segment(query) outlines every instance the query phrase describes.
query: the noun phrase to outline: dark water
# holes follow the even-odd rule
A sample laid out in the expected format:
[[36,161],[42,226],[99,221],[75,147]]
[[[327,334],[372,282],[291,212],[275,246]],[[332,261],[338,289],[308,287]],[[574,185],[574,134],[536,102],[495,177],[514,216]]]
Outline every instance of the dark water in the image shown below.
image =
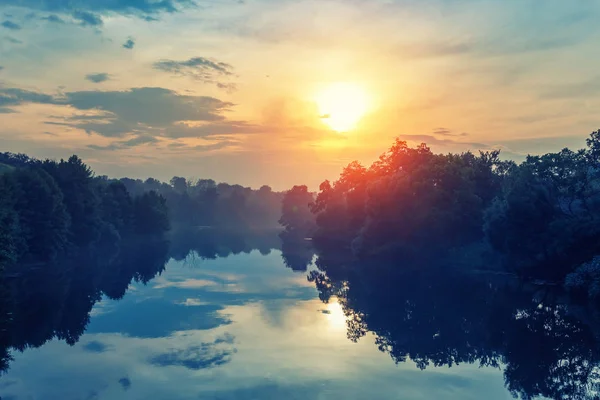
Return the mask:
[[510,399],[513,394],[525,397],[543,394],[552,398],[594,398],[598,358],[594,319],[575,314],[553,294],[508,282],[491,283],[485,279],[424,275],[400,276],[376,269],[359,279],[340,262],[319,260],[320,274],[310,250],[286,244],[284,259],[277,239],[222,245],[214,241],[187,254],[186,245],[173,244],[168,251],[155,244],[140,244],[121,263],[111,260],[113,270],[74,263],[70,267],[56,266],[32,272],[25,283],[17,276],[6,279],[12,298],[5,301],[10,317],[4,321],[3,342],[14,358],[0,380],[1,399],[421,399]]

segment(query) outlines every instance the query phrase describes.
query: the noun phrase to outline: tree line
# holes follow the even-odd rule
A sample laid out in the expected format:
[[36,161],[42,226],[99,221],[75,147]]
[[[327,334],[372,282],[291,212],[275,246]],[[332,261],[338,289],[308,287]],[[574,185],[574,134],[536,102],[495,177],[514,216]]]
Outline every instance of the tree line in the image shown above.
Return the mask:
[[394,260],[394,268],[420,268],[449,262],[471,269],[496,269],[516,274],[522,278],[565,283],[574,294],[594,298],[600,297],[600,260],[600,249],[600,130],[591,134],[584,149],[574,151],[567,149],[539,156],[530,155],[521,163],[500,160],[500,151],[453,154],[435,154],[424,143],[414,148],[399,139],[368,168],[355,161],[346,166],[334,182],[324,181],[315,195],[304,186],[294,186],[283,198],[281,223],[287,237],[298,238],[311,237],[315,242],[347,251],[358,259]]
[[0,157],[0,163],[6,166],[0,176],[0,266],[15,263],[48,261],[78,249],[92,247],[98,250],[115,245],[122,239],[138,234],[151,235],[161,235],[170,228],[170,224],[166,200],[154,190],[132,196],[122,182],[95,176],[90,168],[77,156],[58,161],[33,159],[21,154],[2,153]]
[[211,179],[190,179],[176,176],[171,179],[169,183],[161,182],[153,178],[149,178],[144,181],[125,178],[120,180],[125,186],[129,192],[135,195],[151,191],[155,191],[165,198],[170,211],[171,221],[174,228],[209,227],[239,231],[273,229],[279,227],[278,221],[283,193],[274,191],[269,186],[264,185],[257,190],[246,187],[224,183],[217,183]]

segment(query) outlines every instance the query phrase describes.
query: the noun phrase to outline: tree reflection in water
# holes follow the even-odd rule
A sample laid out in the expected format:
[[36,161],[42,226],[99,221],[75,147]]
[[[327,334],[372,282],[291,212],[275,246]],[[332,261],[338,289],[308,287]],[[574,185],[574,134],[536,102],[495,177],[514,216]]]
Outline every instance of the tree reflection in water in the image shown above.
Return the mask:
[[347,319],[347,335],[350,340],[357,341],[369,333],[373,334],[379,350],[388,353],[396,363],[412,360],[420,370],[432,366],[452,366],[464,363],[472,363],[503,369],[506,386],[513,396],[528,399],[540,396],[555,399],[599,399],[600,348],[598,344],[599,324],[594,311],[571,304],[554,288],[523,284],[509,276],[460,271],[447,260],[429,268],[411,268],[390,260],[356,260],[348,256],[349,251],[321,245],[318,249],[317,268],[308,274],[309,281],[314,282],[322,301],[329,302],[334,296],[340,304]]
[[414,268],[392,260],[355,260],[347,249],[336,249],[318,243],[314,250],[308,241],[283,235],[283,242],[272,232],[261,234],[199,231],[173,232],[171,239],[139,237],[120,243],[118,251],[87,251],[53,263],[34,265],[22,265],[5,271],[0,282],[0,366],[4,371],[9,367],[11,349],[22,351],[32,347],[38,347],[55,338],[74,344],[85,331],[93,305],[104,296],[114,299],[121,299],[132,281],[146,283],[162,272],[169,258],[182,259],[190,255],[210,259],[258,249],[265,255],[273,249],[281,249],[284,265],[296,271],[307,271],[316,252],[316,268],[308,271],[308,279],[314,283],[323,303],[336,297],[347,320],[347,336],[356,342],[369,333],[374,334],[376,346],[398,363],[411,360],[421,369],[470,363],[502,369],[507,389],[515,396],[528,399],[540,396],[557,399],[598,399],[600,352],[598,344],[599,324],[596,311],[572,304],[555,288],[524,284],[510,277],[461,271],[446,259],[435,266]]

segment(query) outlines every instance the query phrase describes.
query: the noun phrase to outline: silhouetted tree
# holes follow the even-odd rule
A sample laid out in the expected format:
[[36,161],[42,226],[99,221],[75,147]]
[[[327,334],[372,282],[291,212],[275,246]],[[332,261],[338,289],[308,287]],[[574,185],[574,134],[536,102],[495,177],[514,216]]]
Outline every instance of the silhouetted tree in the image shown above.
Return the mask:
[[314,201],[313,195],[308,190],[306,185],[295,186],[287,192],[285,194],[282,201],[282,206],[281,217],[279,221],[289,235],[294,235],[300,237],[304,237],[311,234],[314,228],[314,217],[310,210],[311,205]]
[[150,191],[139,196],[134,199],[134,222],[136,233],[145,234],[152,234],[163,233],[171,228],[168,215],[168,210],[165,199],[154,191]]
[[63,194],[52,177],[42,169],[26,167],[17,169],[9,175],[13,183],[14,209],[18,215],[18,221],[20,229],[20,238],[24,247],[21,251],[21,255],[25,253],[38,259],[47,260],[53,258],[67,247],[69,237],[70,219],[63,201]]

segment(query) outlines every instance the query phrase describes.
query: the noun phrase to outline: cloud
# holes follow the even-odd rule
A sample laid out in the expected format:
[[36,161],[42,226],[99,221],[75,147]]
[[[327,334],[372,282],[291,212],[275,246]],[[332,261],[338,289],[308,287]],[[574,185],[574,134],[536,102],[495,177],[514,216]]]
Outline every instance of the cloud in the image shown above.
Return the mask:
[[91,26],[98,27],[103,25],[103,21],[101,17],[97,14],[85,11],[74,11],[71,15],[75,20],[79,22],[81,26]]
[[414,142],[424,143],[428,145],[435,145],[446,146],[450,145],[455,146],[462,146],[471,148],[482,149],[491,149],[492,147],[488,144],[473,142],[464,142],[456,141],[452,139],[439,139],[434,136],[430,135],[415,135],[400,135],[399,137],[404,140]]
[[158,61],[153,64],[154,69],[170,73],[177,76],[187,76],[205,83],[214,84],[221,89],[229,91],[233,91],[237,89],[236,85],[232,83],[221,82],[219,78],[225,77],[229,77],[233,75],[233,65],[202,57],[194,57],[187,60],[180,61],[165,59]]
[[66,92],[63,99],[58,102],[82,110],[90,110],[103,111],[107,118],[103,121],[75,121],[74,126],[106,136],[122,136],[127,133],[156,129],[173,127],[178,121],[219,121],[225,118],[220,114],[233,105],[212,97],[181,95],[168,89],[160,88],[143,87],[128,90],[107,92],[99,91]]
[[97,341],[91,341],[82,346],[84,350],[89,352],[100,353],[104,352],[109,348],[104,343]]
[[20,25],[9,20],[6,20],[0,24],[0,26],[10,30],[20,30],[22,27]]
[[51,23],[61,24],[65,24],[66,23],[64,19],[55,14],[52,14],[45,17],[42,17],[41,20],[43,20],[47,21]]
[[93,145],[93,149],[114,150],[155,142],[160,138],[210,138],[219,142],[202,145],[197,150],[212,150],[238,144],[232,140],[225,140],[228,135],[259,133],[265,131],[263,127],[243,121],[227,120],[223,114],[235,105],[212,97],[204,96],[182,95],[169,89],[153,87],[134,88],[122,91],[82,91],[66,92],[56,95],[16,88],[5,88],[0,85],[0,107],[5,113],[18,111],[14,108],[26,104],[47,104],[68,107],[81,113],[68,116],[50,116],[45,124],[80,129],[90,134],[94,133],[105,137],[122,138],[132,135],[133,139],[118,141],[106,146]]
[[449,129],[441,127],[437,128],[435,128],[432,133],[435,135],[441,136],[458,137],[464,137],[469,135],[465,132],[461,133],[453,133],[453,131]]
[[104,82],[110,79],[110,77],[108,73],[92,73],[94,74],[89,74],[85,76],[85,79],[91,82],[95,83],[99,83]]
[[172,350],[168,352],[156,355],[150,358],[149,361],[153,365],[165,367],[170,366],[181,366],[193,370],[198,370],[212,368],[225,364],[231,361],[232,355],[236,352],[236,348],[228,349],[219,349],[216,345],[223,344],[233,344],[233,336],[227,334],[227,338],[218,338],[212,343],[201,343],[200,345],[192,346],[182,350]]
[[182,123],[177,123],[170,127],[169,127],[167,136],[173,138],[206,137],[210,136],[225,135],[259,133],[264,131],[264,127],[243,121],[237,121],[226,120],[219,122],[220,121],[194,125],[193,126]]
[[144,18],[161,13],[173,13],[178,11],[185,7],[191,7],[196,5],[195,0],[108,0],[101,1],[97,0],[56,1],[52,0],[3,0],[2,4],[6,6],[12,6],[28,8],[33,10],[56,13],[72,14],[74,12],[80,12],[107,15],[112,14],[130,15]]
[[159,142],[155,137],[144,135],[138,135],[129,140],[121,141],[116,141],[106,146],[88,145],[88,148],[95,150],[116,150],[129,148],[134,147],[145,144],[149,144]]
[[135,45],[135,42],[133,38],[128,38],[126,42],[121,46],[124,48],[129,49],[133,49]]
[[37,92],[16,88],[4,88],[0,86],[0,110],[5,110],[1,113],[12,113],[16,111],[8,107],[10,107],[22,105],[27,103],[48,104],[53,104],[54,100],[53,96]]
[[127,377],[123,377],[118,380],[118,382],[125,391],[127,391],[131,386],[131,380]]
[[24,43],[20,40],[10,36],[5,36],[4,39],[10,43],[15,44],[21,44]]

